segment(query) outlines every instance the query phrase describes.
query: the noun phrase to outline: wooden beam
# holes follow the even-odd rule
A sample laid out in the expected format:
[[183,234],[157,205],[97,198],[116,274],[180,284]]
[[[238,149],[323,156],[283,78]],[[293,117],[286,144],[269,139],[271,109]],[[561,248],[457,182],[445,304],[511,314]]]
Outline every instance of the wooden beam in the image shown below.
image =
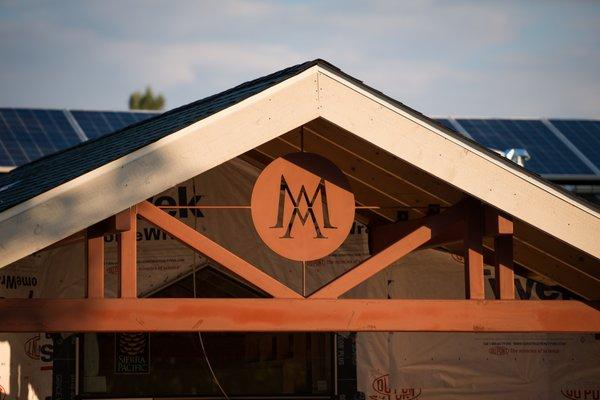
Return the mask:
[[[422,191],[416,190],[413,186],[382,169],[376,168],[375,164],[366,159],[362,159],[357,155],[344,148],[342,143],[326,140],[308,127],[304,128],[304,151],[317,153],[325,156],[346,174],[353,188],[358,185],[380,194],[384,202],[374,204],[385,205],[398,204],[404,206],[425,206],[431,203],[439,203],[438,199],[433,198]],[[288,133],[276,139],[300,151],[299,135]],[[411,211],[418,216],[426,216],[426,210],[416,208]]]
[[127,298],[137,298],[137,220],[136,205],[129,209],[119,214],[118,219],[123,227],[129,226],[129,229],[121,232],[118,248],[120,275],[120,297]]
[[455,223],[464,217],[465,204],[462,202],[440,214],[433,217],[425,218],[421,221],[421,224],[415,227],[400,239],[393,243],[383,250],[377,253],[323,287],[311,295],[310,298],[337,298],[346,292],[387,267],[392,263],[409,253],[415,250],[443,231],[446,227]]
[[460,222],[448,227],[448,229],[435,237],[419,248],[418,250],[439,248],[453,243],[461,245],[461,247],[464,242],[464,221],[460,221]]
[[132,224],[135,225],[135,219],[132,219],[131,216],[132,212],[135,213],[135,207],[131,207],[117,214],[113,217],[114,221],[114,228],[116,232],[124,232],[132,230]]
[[600,281],[589,276],[583,273],[562,260],[552,256],[551,251],[542,249],[534,246],[527,242],[523,241],[516,235],[514,238],[514,260],[528,269],[555,282],[588,300],[600,300]]
[[483,235],[484,231],[483,210],[480,202],[476,200],[471,200],[468,205],[467,218],[467,230],[465,240],[465,290],[467,299],[484,299],[485,295],[483,266]]
[[504,235],[513,235],[514,231],[513,222],[511,217],[490,206],[485,206],[485,236],[490,237],[494,237]]
[[88,236],[103,236],[107,234],[114,234],[129,230],[130,226],[128,215],[129,209],[127,209],[117,214],[103,220],[93,225],[88,228]]
[[[567,264],[561,262],[519,240],[519,238],[515,236],[513,249],[514,255],[514,262],[515,266],[519,266],[531,271],[538,275],[556,283],[559,282],[561,286],[578,295],[587,300],[594,301],[600,300],[600,284],[577,270],[572,268]],[[495,257],[493,243],[487,244],[484,243],[484,260],[486,265],[494,265],[495,261]],[[450,252],[464,257],[464,244],[458,246],[454,243],[443,246]]]
[[88,298],[104,298],[104,240],[103,236],[97,236],[93,236],[87,237],[86,242],[87,279],[87,290],[86,294]]
[[499,236],[494,239],[495,261],[495,277],[496,287],[499,298],[504,300],[511,299],[515,299],[515,291],[513,257],[513,238],[509,235],[504,236]]
[[486,236],[490,236],[494,237],[495,271],[496,292],[500,299],[515,299],[514,267],[513,262],[514,257],[513,246],[513,240],[514,228],[512,218],[487,205],[485,208],[485,228]]
[[597,305],[589,305],[581,302],[552,300],[547,301],[463,300],[390,300],[368,299],[328,300],[282,299],[164,299],[0,299],[0,313],[2,317],[2,332],[115,332],[123,331],[174,332],[209,331],[264,332],[407,331],[452,332],[600,332],[600,312]]
[[[372,186],[368,185],[361,181],[355,179],[344,171],[358,203],[373,205],[390,205],[404,207],[409,203],[399,203],[393,198],[381,191],[374,190]],[[258,147],[256,150],[264,156],[269,157],[273,159],[299,150],[283,141],[279,140],[273,140]],[[371,210],[389,221],[394,221],[396,216],[396,210],[385,208]],[[414,215],[414,209],[410,212]]]
[[546,254],[550,257],[561,261],[561,263],[568,265],[571,270],[573,269],[585,274],[600,284],[600,260],[573,247],[560,240],[547,235],[538,229],[521,221],[515,221],[515,238],[522,242],[528,246]]
[[218,263],[225,268],[274,297],[281,298],[301,298],[302,296],[246,261],[218,244],[157,207],[146,201],[138,204],[137,209],[140,216],[168,233],[186,245],[199,252]]
[[379,147],[373,146],[363,139],[323,118],[318,118],[305,125],[310,129],[312,134],[318,135],[322,138],[338,145],[342,143],[345,150],[362,160],[366,160],[377,168],[390,174],[424,194],[433,198],[432,203],[438,203],[445,205],[456,203],[462,197],[462,193],[444,181],[419,169]]
[[[435,215],[422,218],[382,225],[373,226],[369,227],[369,248],[370,254],[375,254],[381,251],[395,242],[399,240],[418,227],[431,223],[440,217]],[[464,237],[465,227],[463,217],[458,220],[455,224],[446,226],[443,231],[438,233],[435,238],[427,242],[425,246],[429,247],[457,241],[464,242]]]

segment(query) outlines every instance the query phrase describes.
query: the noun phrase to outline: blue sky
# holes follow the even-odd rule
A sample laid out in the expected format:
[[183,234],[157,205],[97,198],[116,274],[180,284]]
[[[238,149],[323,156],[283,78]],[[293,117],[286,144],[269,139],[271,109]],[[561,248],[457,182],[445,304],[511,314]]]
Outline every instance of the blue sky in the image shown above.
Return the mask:
[[126,109],[128,94],[149,84],[167,97],[167,108],[175,107],[220,91],[242,82],[309,59],[323,58],[370,85],[428,115],[600,117],[600,1],[525,1],[521,2],[453,1],[176,1],[0,1],[0,106],[102,109]]

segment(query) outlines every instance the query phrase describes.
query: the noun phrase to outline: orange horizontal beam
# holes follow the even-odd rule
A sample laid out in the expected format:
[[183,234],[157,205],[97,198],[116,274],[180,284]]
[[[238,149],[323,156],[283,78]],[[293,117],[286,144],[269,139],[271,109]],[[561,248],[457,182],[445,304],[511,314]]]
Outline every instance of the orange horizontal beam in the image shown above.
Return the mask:
[[138,214],[144,219],[165,231],[186,245],[218,263],[230,271],[274,297],[281,298],[302,298],[302,296],[248,262],[218,244],[169,214],[146,201],[137,205]]
[[306,331],[419,331],[442,332],[600,332],[600,313],[597,306],[575,301],[463,300],[431,300],[321,299],[169,299],[0,299],[1,332],[65,332],[170,331],[184,332],[199,331],[279,332]]

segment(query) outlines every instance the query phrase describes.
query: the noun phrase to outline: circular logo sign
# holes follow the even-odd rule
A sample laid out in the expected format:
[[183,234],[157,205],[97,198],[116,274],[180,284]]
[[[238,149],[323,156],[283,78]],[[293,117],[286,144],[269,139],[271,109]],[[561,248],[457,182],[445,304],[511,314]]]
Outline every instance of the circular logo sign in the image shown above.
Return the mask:
[[318,155],[310,153],[293,153],[276,159],[263,170],[253,188],[251,203],[251,212],[254,225],[259,235],[268,247],[281,256],[298,261],[308,261],[322,258],[334,252],[344,241],[348,235],[354,221],[355,205],[354,196],[344,175],[332,162]]

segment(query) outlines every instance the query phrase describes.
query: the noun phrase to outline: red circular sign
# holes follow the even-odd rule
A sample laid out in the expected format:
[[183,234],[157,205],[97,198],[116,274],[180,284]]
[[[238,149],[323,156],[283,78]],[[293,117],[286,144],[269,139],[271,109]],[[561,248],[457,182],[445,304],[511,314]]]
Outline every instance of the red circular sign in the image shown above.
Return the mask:
[[258,234],[268,247],[278,254],[289,259],[300,261],[308,261],[322,258],[334,252],[344,241],[348,235],[354,221],[355,205],[354,196],[344,175],[332,162],[318,155],[310,153],[293,153],[276,159],[263,170],[253,188],[251,203],[252,218]]

